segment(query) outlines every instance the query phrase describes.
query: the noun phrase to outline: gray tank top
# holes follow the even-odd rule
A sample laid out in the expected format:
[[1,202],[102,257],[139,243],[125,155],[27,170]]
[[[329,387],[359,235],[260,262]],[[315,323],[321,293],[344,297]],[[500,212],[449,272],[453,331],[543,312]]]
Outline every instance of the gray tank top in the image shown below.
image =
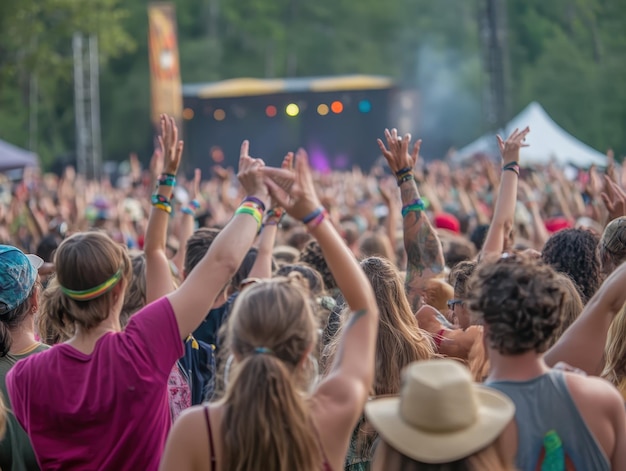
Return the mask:
[[515,418],[518,430],[518,447],[515,465],[522,471],[536,471],[544,447],[544,436],[554,430],[560,439],[565,453],[577,471],[610,471],[610,463],[594,437],[585,424],[569,392],[563,372],[556,370],[552,370],[546,374],[525,382],[503,381],[486,382],[486,385],[504,393],[512,399],[516,407]]

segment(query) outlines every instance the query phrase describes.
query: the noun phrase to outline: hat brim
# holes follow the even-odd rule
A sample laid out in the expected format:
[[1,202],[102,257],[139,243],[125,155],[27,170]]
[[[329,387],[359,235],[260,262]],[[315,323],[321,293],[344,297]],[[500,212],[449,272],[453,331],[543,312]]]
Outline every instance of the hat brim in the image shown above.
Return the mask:
[[33,267],[37,270],[43,266],[44,262],[44,260],[38,256],[33,254],[25,254],[28,259]]
[[476,391],[476,398],[478,403],[477,420],[474,424],[462,430],[453,432],[441,432],[417,429],[404,421],[400,415],[400,397],[395,397],[373,400],[366,404],[365,411],[367,418],[386,443],[408,457],[424,463],[437,464],[452,462],[468,456],[484,448],[493,442],[510,422],[514,415],[515,409],[513,402],[501,393],[480,385],[473,385]]

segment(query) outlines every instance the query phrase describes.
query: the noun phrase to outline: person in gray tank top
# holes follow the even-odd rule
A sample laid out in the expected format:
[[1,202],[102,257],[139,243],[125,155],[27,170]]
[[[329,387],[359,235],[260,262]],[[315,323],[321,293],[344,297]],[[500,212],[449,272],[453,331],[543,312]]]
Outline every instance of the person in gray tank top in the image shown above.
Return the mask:
[[[469,304],[470,309],[485,329],[485,344],[491,364],[491,372],[485,384],[508,395],[516,405],[515,426],[505,441],[515,453],[517,467],[522,471],[534,471],[544,469],[597,471],[626,469],[626,412],[620,395],[611,385],[603,380],[548,368],[542,357],[562,319],[562,301],[566,293],[552,268],[525,256],[504,253],[500,259],[485,262],[474,275]],[[626,277],[626,268],[621,271],[622,293]],[[597,296],[607,295],[606,290],[600,290]]]

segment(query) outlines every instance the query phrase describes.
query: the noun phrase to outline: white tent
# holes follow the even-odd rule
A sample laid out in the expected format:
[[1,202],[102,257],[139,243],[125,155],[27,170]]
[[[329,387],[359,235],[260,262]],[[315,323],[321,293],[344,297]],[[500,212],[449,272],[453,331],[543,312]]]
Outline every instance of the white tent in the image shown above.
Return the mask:
[[[517,128],[522,129],[529,125],[531,131],[528,135],[526,142],[530,146],[522,149],[520,157],[522,166],[554,162],[560,165],[565,165],[569,164],[581,168],[586,168],[593,164],[603,167],[607,165],[607,157],[574,137],[561,128],[553,121],[540,104],[533,102],[507,124],[499,134],[504,138]],[[457,152],[453,159],[462,161],[476,154],[499,155],[495,134],[487,134]]]

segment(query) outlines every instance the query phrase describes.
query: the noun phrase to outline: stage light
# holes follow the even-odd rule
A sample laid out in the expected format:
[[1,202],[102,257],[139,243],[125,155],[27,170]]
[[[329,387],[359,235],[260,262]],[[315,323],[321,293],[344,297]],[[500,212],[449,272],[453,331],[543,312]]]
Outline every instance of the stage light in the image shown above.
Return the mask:
[[338,114],[342,112],[344,108],[342,103],[339,101],[334,101],[331,105],[331,109],[333,113]]
[[321,104],[317,107],[317,111],[319,115],[324,116],[328,114],[329,112],[329,107],[325,104]]
[[217,109],[213,114],[214,119],[217,121],[222,121],[225,119],[226,115],[225,111],[222,109]]
[[194,113],[193,109],[189,108],[185,108],[182,115],[185,120],[189,120],[193,119],[194,115]]
[[270,105],[266,107],[266,115],[271,118],[276,116],[277,114],[277,108],[275,107],[276,106]]
[[363,100],[359,102],[358,107],[359,111],[362,113],[367,113],[371,111],[372,107],[371,102],[367,100]]
[[289,116],[294,117],[298,115],[300,110],[297,104],[292,103],[286,106],[286,114]]

